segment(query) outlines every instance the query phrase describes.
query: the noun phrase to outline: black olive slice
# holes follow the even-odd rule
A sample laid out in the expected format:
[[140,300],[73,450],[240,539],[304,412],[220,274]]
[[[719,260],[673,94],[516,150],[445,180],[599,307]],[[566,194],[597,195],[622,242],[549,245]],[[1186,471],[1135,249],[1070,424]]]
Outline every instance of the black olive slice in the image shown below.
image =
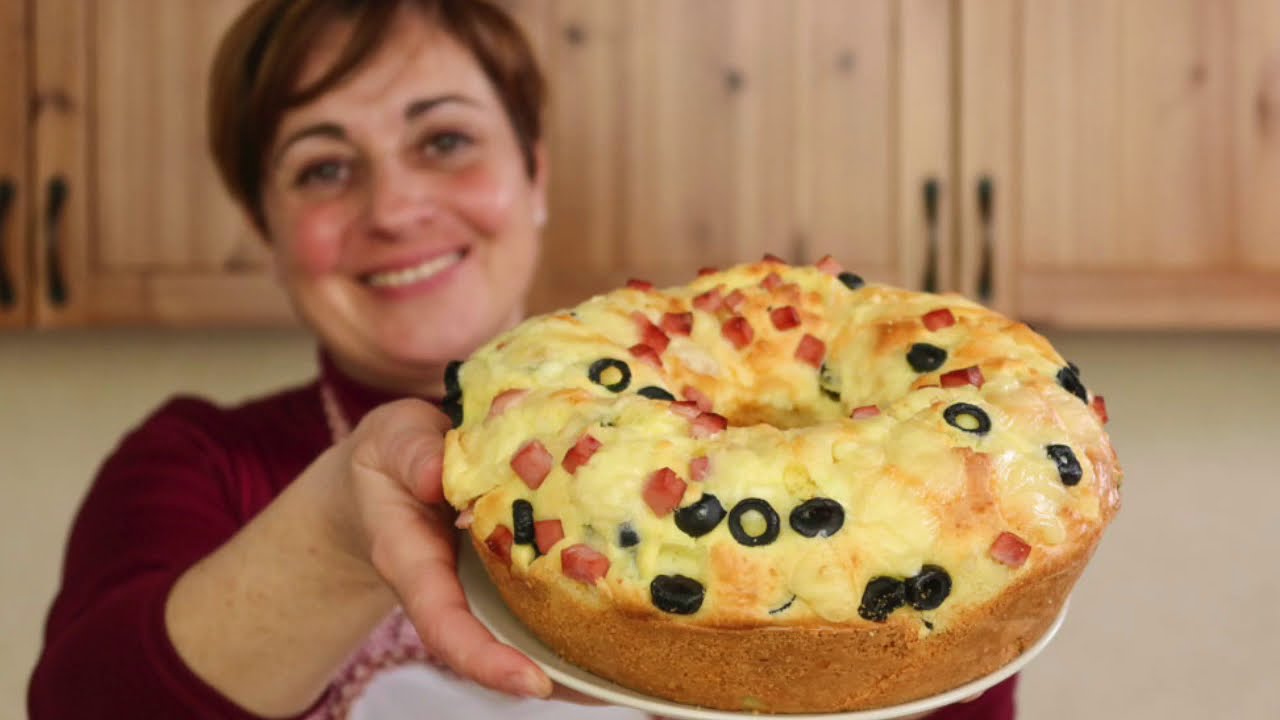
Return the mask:
[[918,610],[933,610],[940,606],[950,593],[952,585],[951,577],[943,568],[933,565],[925,565],[919,573],[905,581],[906,600],[914,608]]
[[1088,404],[1088,395],[1087,390],[1080,380],[1078,373],[1071,367],[1063,367],[1057,374],[1057,379],[1062,387],[1080,399],[1084,403]]
[[535,533],[533,509],[531,504],[528,500],[518,499],[513,502],[512,508],[513,512],[514,542],[518,544],[533,544],[535,540]]
[[632,547],[640,543],[640,538],[635,529],[628,523],[623,523],[619,529],[619,546],[625,548]]
[[[739,502],[729,514],[729,528],[732,535],[740,544],[751,547],[771,544],[778,537],[780,529],[780,517],[767,501],[757,498],[748,498]],[[752,535],[748,533],[741,523],[746,514],[753,511],[763,515],[767,528],[759,535]]]
[[906,590],[903,582],[895,578],[881,576],[870,581],[865,590],[858,611],[860,616],[867,620],[875,622],[886,622],[891,613],[905,604],[906,600]]
[[726,511],[716,496],[704,493],[698,501],[688,506],[678,509],[674,514],[674,522],[681,531],[692,537],[700,537],[712,531],[726,515]]
[[948,407],[944,412],[944,417],[949,424],[958,429],[978,435],[984,435],[991,430],[992,425],[989,416],[981,407],[968,403],[957,403]]
[[445,370],[444,379],[446,395],[451,396],[460,396],[462,392],[459,379],[460,368],[464,362],[455,360],[448,363]]
[[839,531],[844,523],[845,513],[839,502],[826,498],[813,498],[796,507],[789,516],[789,525],[798,533],[807,538],[829,537]]
[[676,398],[668,391],[660,387],[654,386],[647,386],[639,390],[638,394],[649,399],[664,401],[675,401]]
[[863,278],[856,274],[851,272],[845,271],[838,274],[838,278],[849,290],[856,290],[862,288],[865,284]]
[[[620,393],[628,388],[631,378],[631,372],[627,363],[613,358],[604,358],[594,362],[589,369],[588,375],[591,381],[602,386],[615,393]],[[604,378],[605,373],[611,369],[618,371],[619,379],[607,384]]]
[[841,397],[839,387],[839,378],[833,374],[825,362],[821,364],[819,371],[819,386],[822,393],[828,398],[834,401],[840,401]]
[[790,608],[793,604],[796,598],[793,594],[789,600],[779,607],[771,609],[767,612],[772,615],[780,614]]
[[917,343],[912,346],[907,355],[907,361],[914,370],[919,373],[931,372],[940,368],[945,362],[948,356],[947,351],[937,346],[926,343]]
[[1068,446],[1059,444],[1051,444],[1046,447],[1047,455],[1056,463],[1061,480],[1065,486],[1074,486],[1079,483],[1083,476],[1082,468],[1072,449]]
[[459,376],[462,361],[455,360],[448,363],[445,370],[444,379],[446,394],[441,403],[441,409],[450,419],[454,428],[460,427],[463,421],[462,392]]
[[697,581],[682,575],[659,575],[653,579],[650,585],[651,598],[654,606],[665,612],[686,615],[696,613],[701,607],[705,592],[704,587]]

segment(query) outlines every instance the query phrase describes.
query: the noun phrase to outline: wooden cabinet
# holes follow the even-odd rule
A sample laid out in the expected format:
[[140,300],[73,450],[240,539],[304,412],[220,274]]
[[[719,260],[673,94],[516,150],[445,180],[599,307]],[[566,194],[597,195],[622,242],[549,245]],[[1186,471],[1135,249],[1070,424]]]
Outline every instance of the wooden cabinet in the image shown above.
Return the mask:
[[[1036,0],[997,0],[963,5],[960,186],[969,194],[961,206],[962,290],[977,295],[987,255],[992,258],[995,304],[1031,321],[1056,326],[1105,327],[1280,327],[1280,3],[1248,0]],[[984,218],[978,187],[988,177],[993,206]]]
[[[684,283],[700,265],[723,266],[772,252],[799,263],[830,253],[867,278],[910,287],[960,291],[1047,327],[1280,327],[1280,86],[1280,5],[1272,0],[685,0],[500,0],[529,31],[546,69],[553,95],[546,126],[551,172],[551,217],[530,309],[565,306],[639,275],[660,284]],[[289,322],[289,312],[268,271],[267,252],[216,180],[204,137],[204,78],[218,37],[248,0],[0,0],[0,326],[16,327],[131,323],[190,326]]]
[[248,0],[203,0],[195,4],[164,0],[39,0],[0,0],[0,178],[0,250],[4,258],[0,298],[0,324],[12,327],[111,324],[191,325],[280,323],[288,320],[288,308],[268,273],[266,251],[218,183],[206,148],[204,115],[206,74],[219,36]]
[[[951,171],[950,3],[943,0],[796,0],[786,3],[769,0],[546,0],[545,58],[553,94],[549,138],[552,176],[551,221],[545,241],[543,271],[533,299],[536,310],[569,304],[638,276],[662,285],[686,282],[700,266],[724,266],[774,253],[795,262],[813,262],[828,252],[871,279],[909,285],[922,283],[931,259],[935,284],[946,288],[951,276],[950,215],[945,186]],[[926,214],[925,189],[931,179],[937,189],[932,215]]]
[[30,190],[28,166],[30,158],[28,143],[28,59],[27,8],[24,0],[0,0],[0,328],[25,326],[29,322],[28,257],[27,226],[29,215],[27,208]]
[[[272,285],[264,247],[218,183],[207,149],[204,115],[207,72],[219,38],[246,0],[203,0],[193,3],[164,0],[42,0],[35,4],[37,101],[35,176],[42,187],[41,232],[55,249],[38,257],[36,320],[41,325],[108,323],[188,324],[277,322],[289,317],[284,298]],[[57,261],[61,267],[51,268],[44,261]]]

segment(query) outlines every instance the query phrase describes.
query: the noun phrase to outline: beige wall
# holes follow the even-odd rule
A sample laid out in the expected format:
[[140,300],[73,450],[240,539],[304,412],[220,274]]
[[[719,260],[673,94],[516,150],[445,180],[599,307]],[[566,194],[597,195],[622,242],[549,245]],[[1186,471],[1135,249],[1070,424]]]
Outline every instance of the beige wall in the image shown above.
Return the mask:
[[[1085,717],[1146,719],[1274,718],[1280,710],[1274,679],[1276,638],[1280,638],[1280,470],[1280,335],[1071,334],[1054,338],[1064,355],[1082,365],[1089,386],[1107,395],[1113,420],[1110,429],[1126,471],[1124,507],[1077,590],[1062,634],[1024,674],[1021,717],[1033,720],[1072,720]],[[118,331],[43,335],[0,335],[0,593],[0,718],[21,718],[25,683],[38,648],[39,628],[56,580],[58,560],[69,519],[95,467],[127,428],[168,395],[181,388],[227,401],[305,378],[313,371],[314,348],[301,334],[240,332],[172,334]]]
[[314,345],[301,332],[221,332],[95,331],[42,334],[0,335],[0,547],[0,639],[0,718],[25,718],[25,685],[40,643],[44,615],[57,583],[63,542],[71,518],[99,463],[127,429],[176,391],[197,392],[219,400],[230,401],[307,378],[314,372]]

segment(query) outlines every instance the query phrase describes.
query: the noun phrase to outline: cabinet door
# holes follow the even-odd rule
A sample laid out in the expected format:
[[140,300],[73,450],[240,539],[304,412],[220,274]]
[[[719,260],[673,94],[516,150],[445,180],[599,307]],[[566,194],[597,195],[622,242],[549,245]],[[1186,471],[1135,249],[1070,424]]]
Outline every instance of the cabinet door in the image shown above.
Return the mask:
[[76,0],[43,0],[37,4],[38,88],[41,100],[38,127],[37,173],[43,186],[40,230],[51,251],[44,254],[38,319],[46,325],[109,322],[183,324],[280,322],[289,316],[283,296],[272,285],[260,242],[218,183],[207,148],[204,117],[207,73],[217,40],[247,0],[211,0],[177,3],[166,0],[104,0],[89,4]]
[[616,0],[559,0],[553,2],[548,71],[553,97],[548,136],[552,171],[551,217],[534,305],[538,309],[570,304],[638,276],[662,285],[687,282],[701,265],[722,266],[769,252],[794,256],[798,245],[792,184],[794,129],[793,4],[744,0]]
[[0,327],[24,327],[29,320],[27,207],[29,203],[28,164],[29,90],[28,81],[29,44],[26,22],[26,0],[0,0]]
[[[698,268],[754,260],[769,252],[802,264],[830,253],[870,279],[917,286],[932,259],[933,279],[940,290],[950,286],[946,180],[950,173],[950,3],[945,0],[797,0],[785,3],[768,0],[552,0],[547,61],[553,96],[549,133],[552,179],[552,218],[546,238],[543,269],[534,297],[535,310],[567,305],[638,276],[662,285],[687,282]],[[925,191],[931,179],[938,191],[931,222],[926,210]]]
[[879,0],[802,0],[796,3],[798,17],[796,127],[792,148],[797,166],[794,188],[808,262],[829,253],[868,279],[913,288],[950,289],[952,259],[949,178],[951,174],[951,10],[948,2],[936,0],[883,1]]
[[[965,7],[964,50],[963,178],[971,194],[964,207],[964,289],[977,289],[985,237],[995,245],[997,303],[1030,320],[1063,326],[1114,327],[1280,327],[1280,185],[1280,14],[1273,3],[1255,1],[1165,0],[997,0]],[[995,205],[989,223],[980,217],[977,187],[981,176],[991,177]]]

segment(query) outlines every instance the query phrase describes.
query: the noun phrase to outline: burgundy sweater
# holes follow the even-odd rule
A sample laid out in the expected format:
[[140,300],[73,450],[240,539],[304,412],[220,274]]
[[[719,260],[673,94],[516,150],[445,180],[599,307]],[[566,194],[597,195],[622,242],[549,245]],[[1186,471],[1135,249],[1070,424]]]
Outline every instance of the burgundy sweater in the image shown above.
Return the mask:
[[[169,589],[184,571],[229,539],[332,443],[317,381],[227,409],[190,396],[169,400],[124,439],[103,465],[75,519],[66,551],[61,585],[46,623],[44,648],[29,684],[28,705],[30,720],[117,718],[257,720],[197,677],[176,654],[164,626],[164,605]],[[1016,676],[996,687],[975,702],[945,708],[930,717],[939,720],[1012,720]],[[322,354],[321,376],[333,389],[350,423],[392,397],[345,378]]]

